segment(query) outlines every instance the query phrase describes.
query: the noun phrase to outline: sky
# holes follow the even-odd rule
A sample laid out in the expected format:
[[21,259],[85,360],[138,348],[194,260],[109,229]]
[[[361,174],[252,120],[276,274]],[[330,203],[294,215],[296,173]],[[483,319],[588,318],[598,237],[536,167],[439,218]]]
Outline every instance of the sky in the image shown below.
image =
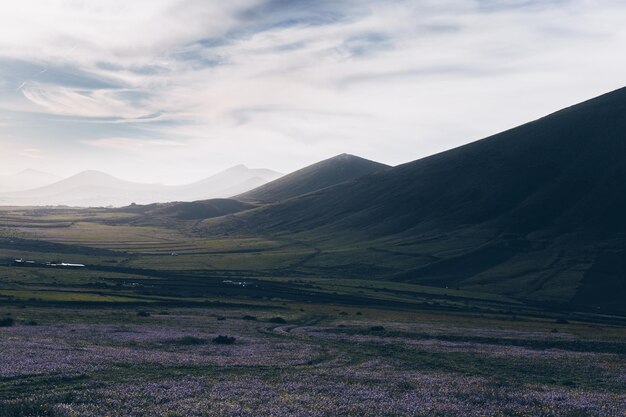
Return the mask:
[[48,0],[0,1],[0,175],[33,168],[65,176],[93,168],[130,180],[176,184],[195,180],[240,163],[287,172],[343,152],[395,165],[455,147],[515,126],[576,103],[624,86],[626,67],[626,3],[622,0]]

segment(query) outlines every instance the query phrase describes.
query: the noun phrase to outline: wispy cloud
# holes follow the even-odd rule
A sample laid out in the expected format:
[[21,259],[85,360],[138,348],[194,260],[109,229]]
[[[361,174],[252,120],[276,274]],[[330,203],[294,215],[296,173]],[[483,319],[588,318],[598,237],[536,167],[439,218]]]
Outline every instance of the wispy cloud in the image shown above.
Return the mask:
[[184,146],[184,144],[173,140],[155,139],[120,138],[101,138],[97,139],[91,139],[82,141],[84,144],[98,148],[118,150],[126,152],[140,152],[145,150],[148,148],[167,148]]
[[[346,150],[395,164],[458,145],[622,85],[626,56],[617,53],[626,42],[626,5],[617,0],[490,0],[366,0],[362,1],[254,0],[211,1],[197,0],[94,0],[77,2],[24,0],[0,4],[0,108],[8,112],[29,114],[29,122],[0,126],[0,133],[45,150],[56,164],[65,165],[64,154],[56,151],[59,142],[84,152],[80,161],[111,166],[97,150],[144,153],[143,168],[158,174],[163,160],[197,171],[210,164],[227,165],[242,162],[285,170]],[[114,164],[127,171],[132,169],[132,162]],[[0,162],[13,163],[2,154]]]
[[34,83],[26,83],[21,89],[24,96],[43,111],[50,114],[91,117],[109,117],[131,119],[141,118],[147,115],[144,111],[131,103],[122,96],[125,90],[107,90],[103,89],[93,90],[76,89],[53,85]]
[[41,149],[33,148],[23,148],[16,153],[20,156],[32,159],[40,159],[44,157],[44,153]]

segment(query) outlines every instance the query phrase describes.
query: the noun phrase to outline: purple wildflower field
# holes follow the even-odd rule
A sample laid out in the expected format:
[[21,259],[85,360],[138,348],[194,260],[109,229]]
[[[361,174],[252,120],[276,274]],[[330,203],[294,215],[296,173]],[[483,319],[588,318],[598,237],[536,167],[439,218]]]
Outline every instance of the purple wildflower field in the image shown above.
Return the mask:
[[[3,395],[0,415],[85,416],[373,416],[626,416],[626,357],[618,341],[578,346],[580,325],[572,333],[517,329],[487,329],[473,326],[384,320],[384,327],[371,327],[379,322],[374,311],[355,319],[345,318],[293,316],[288,324],[277,325],[262,317],[257,320],[242,320],[244,312],[180,311],[164,316],[132,317],[132,312],[121,313],[117,323],[92,322],[88,313],[71,322],[0,328],[0,385]],[[235,337],[233,344],[216,344],[211,341],[220,334]],[[220,313],[228,316],[222,320],[215,319]]]

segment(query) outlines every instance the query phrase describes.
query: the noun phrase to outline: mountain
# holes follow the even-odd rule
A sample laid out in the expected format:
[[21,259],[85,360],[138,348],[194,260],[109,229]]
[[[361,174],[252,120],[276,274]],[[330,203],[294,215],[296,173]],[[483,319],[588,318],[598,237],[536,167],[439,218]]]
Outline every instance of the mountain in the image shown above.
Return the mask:
[[[122,209],[144,214],[143,224],[161,224],[164,219],[193,220],[208,219],[250,210],[266,203],[270,203],[311,192],[382,169],[390,168],[389,166],[350,155],[342,154],[301,169],[285,176],[269,170],[250,170],[241,164],[215,176],[187,186],[182,193],[194,188],[211,189],[231,183],[236,185],[221,189],[223,195],[238,195],[230,199],[208,199],[190,202],[176,202],[164,205],[150,205]],[[279,177],[273,181],[267,182],[269,177]],[[246,179],[251,174],[261,175]]]
[[24,191],[4,194],[0,198],[0,202],[17,205],[60,205],[83,206],[117,205],[128,204],[136,199],[150,198],[161,194],[164,186],[157,184],[144,184],[125,181],[102,172],[92,170],[83,172],[46,186]]
[[7,176],[0,176],[0,192],[8,192],[24,190],[35,188],[50,184],[57,181],[61,178],[53,174],[32,169],[26,169],[18,173]]
[[342,154],[331,158],[327,159],[294,172],[283,177],[235,197],[243,201],[262,203],[271,203],[284,200],[305,194],[360,177],[367,174],[389,168],[389,166],[348,154]]
[[186,185],[176,187],[172,192],[172,200],[186,201],[201,200],[220,197],[230,197],[250,190],[280,178],[283,174],[267,169],[251,169],[243,165],[237,165],[219,173],[199,181]]
[[252,169],[239,165],[195,183],[177,186],[170,186],[159,184],[150,184],[131,182],[123,180],[99,171],[86,171],[48,185],[27,190],[0,194],[0,205],[63,205],[83,207],[98,206],[124,206],[132,203],[145,204],[157,202],[180,201],[187,201],[227,197],[244,192],[264,184],[283,175],[267,169]]
[[[329,252],[340,245],[354,252],[345,263],[359,266],[363,274],[383,268],[386,278],[430,285],[491,292],[542,302],[568,303],[604,309],[626,309],[626,141],[626,87],[496,135],[455,149],[274,204],[227,217],[204,221],[205,233],[220,233],[245,229],[261,234],[298,236],[312,243],[322,242]],[[310,267],[325,267],[311,260]]]

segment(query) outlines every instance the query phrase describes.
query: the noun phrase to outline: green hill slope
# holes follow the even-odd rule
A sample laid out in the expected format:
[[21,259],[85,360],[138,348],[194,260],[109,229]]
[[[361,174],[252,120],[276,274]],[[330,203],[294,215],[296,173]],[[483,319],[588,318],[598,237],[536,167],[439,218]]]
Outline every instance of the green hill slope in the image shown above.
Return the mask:
[[383,250],[370,257],[370,265],[389,264],[389,253],[398,252],[416,258],[413,267],[409,261],[387,271],[386,278],[499,293],[529,299],[577,303],[605,308],[622,308],[626,297],[626,279],[624,264],[626,251],[626,89],[621,89],[477,142],[397,167],[380,171],[334,186],[236,215],[203,223],[208,234],[245,229],[260,234],[299,236],[312,242],[324,242],[331,250],[334,242],[345,248],[375,247]]

